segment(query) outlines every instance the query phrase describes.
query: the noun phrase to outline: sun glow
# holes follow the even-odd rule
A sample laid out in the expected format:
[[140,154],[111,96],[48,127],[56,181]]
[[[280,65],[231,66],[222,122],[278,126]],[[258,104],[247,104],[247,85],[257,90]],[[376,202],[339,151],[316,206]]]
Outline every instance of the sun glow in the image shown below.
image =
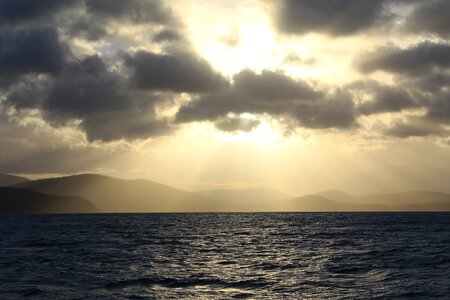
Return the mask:
[[186,24],[190,32],[190,38],[197,52],[223,74],[230,77],[245,68],[258,71],[268,68],[276,68],[280,62],[276,55],[276,37],[267,14],[260,5],[255,5],[254,0],[238,1],[240,9],[238,15],[230,0],[226,4],[217,1],[193,2],[184,1],[180,2],[183,14],[186,18]]
[[[258,126],[247,132],[242,131],[234,133],[222,133],[221,140],[227,142],[235,142],[255,145],[259,147],[267,149],[272,148],[276,148],[279,144],[282,138],[282,135],[278,129],[272,124],[267,120],[261,119]],[[239,116],[242,118],[249,118],[254,116]]]

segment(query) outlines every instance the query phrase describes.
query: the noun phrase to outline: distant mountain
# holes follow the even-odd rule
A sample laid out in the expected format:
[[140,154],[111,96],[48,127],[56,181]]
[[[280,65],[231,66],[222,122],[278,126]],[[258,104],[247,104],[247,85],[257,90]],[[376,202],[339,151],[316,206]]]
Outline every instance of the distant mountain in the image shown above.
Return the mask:
[[90,213],[99,212],[97,207],[85,199],[78,197],[67,197],[44,194],[22,189],[6,187],[0,187],[0,213]]
[[354,202],[357,197],[344,192],[340,190],[329,190],[327,191],[321,192],[314,195],[318,195],[334,201],[342,202],[346,203],[347,202],[351,203]]
[[215,190],[193,193],[180,190],[161,184],[146,180],[126,180],[99,175],[89,174],[71,176],[30,181],[13,185],[13,187],[27,189],[44,194],[81,197],[91,202],[104,212],[233,212],[256,211],[297,211],[301,212],[350,211],[450,211],[450,194],[421,191],[406,192],[402,193],[372,195],[361,197],[353,196],[338,190],[328,191],[316,194],[293,198],[274,190],[255,189],[251,190]]
[[293,199],[288,202],[285,208],[286,211],[313,212],[342,212],[365,211],[387,211],[388,207],[381,205],[374,204],[372,205],[349,203],[331,200],[323,196],[317,195],[307,195]]
[[1,174],[0,172],[0,187],[5,186],[7,186],[23,182],[28,181],[28,179],[23,177],[16,176],[5,174]]
[[277,190],[271,189],[243,189],[239,190],[223,189],[219,189],[217,190],[208,190],[195,192],[198,194],[212,199],[219,200],[222,202],[245,211],[275,211],[279,209],[282,204],[293,197],[285,194]]
[[350,195],[344,192],[337,190],[328,191],[319,193],[317,195],[340,204],[340,206],[335,208],[340,210],[355,211],[450,211],[450,194],[427,191],[411,191],[398,193],[384,194],[377,194],[359,197]]
[[378,203],[386,205],[394,206],[399,205],[422,204],[441,203],[450,203],[450,194],[442,193],[438,192],[424,191],[410,191],[406,192],[387,194],[375,194],[357,198],[360,203]]
[[89,174],[81,174],[72,176],[31,181],[14,185],[17,187],[31,190],[43,193],[70,196],[80,196],[90,201],[99,207],[103,212],[179,212],[196,211],[200,212],[205,211],[232,211],[236,209],[220,201],[210,199],[194,193],[187,192],[147,180],[126,180],[99,175]]

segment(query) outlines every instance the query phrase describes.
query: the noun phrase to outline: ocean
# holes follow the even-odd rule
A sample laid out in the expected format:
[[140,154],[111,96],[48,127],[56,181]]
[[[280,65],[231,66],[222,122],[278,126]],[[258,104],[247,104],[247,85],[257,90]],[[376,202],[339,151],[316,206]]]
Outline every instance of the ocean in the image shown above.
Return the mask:
[[390,299],[395,298],[450,299],[450,213],[200,213],[175,214],[81,214],[0,216],[0,299],[190,299]]

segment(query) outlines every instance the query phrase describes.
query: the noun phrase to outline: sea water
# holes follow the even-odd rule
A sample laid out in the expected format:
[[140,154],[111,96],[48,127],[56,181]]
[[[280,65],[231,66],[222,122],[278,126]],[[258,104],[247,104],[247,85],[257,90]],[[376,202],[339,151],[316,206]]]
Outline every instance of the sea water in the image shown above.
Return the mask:
[[187,214],[142,214],[40,215],[0,216],[0,299],[21,299],[29,297],[35,299],[184,299],[228,299],[232,298],[271,299],[322,299],[413,298],[424,299],[436,297],[450,299],[450,213],[269,213]]

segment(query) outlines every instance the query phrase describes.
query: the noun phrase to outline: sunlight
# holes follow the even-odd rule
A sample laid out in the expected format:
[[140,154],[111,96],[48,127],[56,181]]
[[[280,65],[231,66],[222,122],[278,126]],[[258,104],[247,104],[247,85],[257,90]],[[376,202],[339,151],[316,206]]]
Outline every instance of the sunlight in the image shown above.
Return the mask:
[[245,24],[239,27],[239,36],[236,46],[230,46],[218,40],[208,40],[204,41],[204,45],[199,49],[203,56],[219,70],[229,76],[236,73],[245,68],[256,70],[261,70],[267,68],[276,63],[272,54],[275,47],[275,40],[273,31],[267,26],[262,26],[259,24]]
[[[282,137],[282,136],[278,129],[273,126],[268,120],[260,119],[260,124],[248,132],[240,132],[231,134],[229,133],[222,133],[222,141],[229,141],[243,143],[252,144],[265,149],[276,148]],[[255,119],[255,116],[248,114],[243,114],[238,117],[245,119]]]

